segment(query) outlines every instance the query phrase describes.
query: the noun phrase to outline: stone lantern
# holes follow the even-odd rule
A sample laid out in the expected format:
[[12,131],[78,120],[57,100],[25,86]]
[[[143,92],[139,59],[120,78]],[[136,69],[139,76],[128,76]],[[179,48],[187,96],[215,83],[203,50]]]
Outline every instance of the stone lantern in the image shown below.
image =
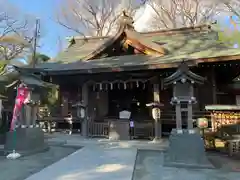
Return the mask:
[[203,84],[204,80],[204,78],[190,71],[186,63],[183,62],[175,73],[168,77],[164,79],[164,85],[167,86],[172,86],[173,88],[173,96],[170,102],[171,104],[175,106],[176,120],[176,128],[178,133],[182,133],[182,120],[183,122],[182,115],[182,111],[183,109],[187,110],[187,129],[191,131],[193,128],[193,122],[192,117],[193,119],[192,108],[193,104],[197,103],[196,98],[194,95],[194,85],[197,84]]
[[[193,84],[203,84],[204,78],[190,71],[186,63],[184,61],[178,68],[176,72],[170,76],[164,79],[164,86],[173,86],[173,96],[170,103],[175,106],[176,120],[176,129],[173,129],[169,138],[169,146],[165,154],[164,159],[164,165],[169,166],[196,167],[207,168],[211,168],[213,167],[206,157],[204,143],[199,132],[193,130],[192,109],[193,104],[197,103],[196,99],[194,96]],[[182,129],[182,109],[183,107],[185,112],[187,109],[187,129]]]

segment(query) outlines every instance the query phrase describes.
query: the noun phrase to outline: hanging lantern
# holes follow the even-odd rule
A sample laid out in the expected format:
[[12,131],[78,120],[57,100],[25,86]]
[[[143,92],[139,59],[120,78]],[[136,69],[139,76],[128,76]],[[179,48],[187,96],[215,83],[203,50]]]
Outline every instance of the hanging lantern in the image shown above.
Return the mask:
[[96,99],[100,99],[99,91],[98,93],[97,91],[96,98]]
[[137,80],[136,83],[137,89],[139,86],[139,82]]
[[110,88],[112,91],[113,87],[113,83],[110,83]]
[[204,129],[208,127],[208,119],[206,118],[198,118],[197,121],[197,126],[202,129]]
[[161,115],[161,111],[160,108],[155,107],[155,108],[152,109],[152,116],[154,120],[156,120],[160,119]]
[[102,84],[101,82],[100,84],[100,90],[102,90],[103,89]]
[[127,85],[125,81],[124,84],[124,89],[127,89]]

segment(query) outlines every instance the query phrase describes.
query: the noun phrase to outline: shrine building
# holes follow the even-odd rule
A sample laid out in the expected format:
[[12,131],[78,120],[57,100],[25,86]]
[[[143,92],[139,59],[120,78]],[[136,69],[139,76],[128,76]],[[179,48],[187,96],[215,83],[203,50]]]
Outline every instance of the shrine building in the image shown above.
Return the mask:
[[[130,120],[134,122],[134,136],[137,138],[149,138],[154,137],[155,129],[158,123],[161,127],[160,135],[168,135],[172,128],[176,128],[176,117],[175,108],[171,103],[173,96],[173,86],[167,87],[164,84],[164,79],[166,79],[176,72],[178,67],[183,63],[187,65],[188,71],[197,76],[205,78],[202,84],[193,85],[194,98],[197,100],[192,106],[192,116],[193,120],[202,117],[210,115],[209,108],[213,110],[217,108],[224,111],[224,108],[232,112],[233,108],[237,111],[240,104],[240,89],[238,76],[240,72],[240,49],[234,47],[219,41],[218,32],[214,29],[214,25],[203,25],[192,27],[188,27],[141,33],[136,31],[133,26],[133,19],[124,14],[120,19],[118,31],[113,36],[95,37],[75,37],[71,38],[69,46],[54,58],[45,63],[37,65],[34,69],[29,67],[21,68],[27,71],[31,71],[35,73],[41,72],[43,80],[59,85],[60,98],[58,108],[51,116],[60,119],[67,116],[70,111],[74,118],[77,114],[74,104],[80,102],[84,104],[86,108],[86,120],[82,121],[82,134],[89,136],[108,136],[108,128],[110,120],[121,121],[118,114],[123,111],[127,111],[131,112]],[[161,104],[161,116],[158,122],[154,124],[151,109],[146,105],[153,102]],[[181,126],[186,127],[188,122],[187,117],[188,111],[188,107],[181,107],[180,114],[182,121]]]

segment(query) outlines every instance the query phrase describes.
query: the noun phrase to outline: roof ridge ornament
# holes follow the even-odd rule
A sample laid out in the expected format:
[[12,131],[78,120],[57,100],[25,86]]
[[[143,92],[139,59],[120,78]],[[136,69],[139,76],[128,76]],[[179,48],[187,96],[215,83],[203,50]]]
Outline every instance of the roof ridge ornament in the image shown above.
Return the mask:
[[125,28],[134,29],[134,25],[133,27],[134,22],[133,18],[131,16],[127,15],[127,13],[125,9],[124,11],[123,9],[122,14],[119,20],[120,24],[120,26]]

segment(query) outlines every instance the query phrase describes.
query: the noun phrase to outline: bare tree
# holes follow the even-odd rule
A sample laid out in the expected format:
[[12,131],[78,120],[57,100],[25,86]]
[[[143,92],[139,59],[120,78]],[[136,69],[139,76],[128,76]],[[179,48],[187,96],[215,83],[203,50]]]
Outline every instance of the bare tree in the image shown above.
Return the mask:
[[31,51],[31,46],[25,44],[27,43],[28,41],[30,45],[33,39],[34,25],[34,23],[35,19],[29,16],[27,16],[18,11],[17,9],[10,5],[5,5],[8,4],[4,1],[0,1],[0,60],[10,60],[15,59]]
[[117,21],[121,14],[124,9],[129,15],[133,14],[135,9],[141,5],[145,1],[127,0],[122,0],[118,1],[114,0],[66,0],[60,5],[60,9],[57,13],[57,22],[61,25],[68,29],[73,31],[83,36],[87,35],[94,36],[104,36],[108,35],[112,33],[116,30],[117,25]]
[[200,24],[202,24],[208,22],[212,22],[215,18],[221,11],[221,9],[219,5],[219,3],[213,1],[201,0],[167,0],[169,1],[163,0],[150,0],[148,3],[152,8],[155,13],[155,20],[153,23],[154,29],[174,28],[190,26],[194,26]]
[[222,0],[222,1],[228,9],[229,11],[233,13],[233,15],[235,15],[240,18],[240,10],[239,12],[240,4],[240,0]]

